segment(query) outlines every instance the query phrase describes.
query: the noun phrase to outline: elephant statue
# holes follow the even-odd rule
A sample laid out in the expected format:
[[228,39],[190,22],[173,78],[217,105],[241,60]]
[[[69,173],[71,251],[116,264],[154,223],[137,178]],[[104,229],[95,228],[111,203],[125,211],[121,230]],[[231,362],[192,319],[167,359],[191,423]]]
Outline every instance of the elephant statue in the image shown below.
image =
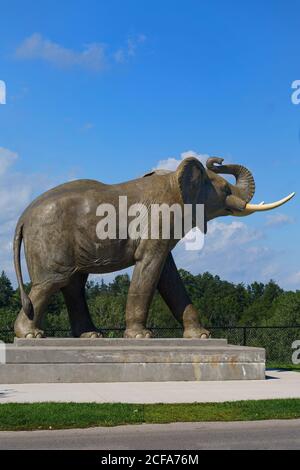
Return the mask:
[[[101,332],[96,329],[90,316],[85,296],[85,286],[89,274],[107,273],[134,266],[126,307],[126,328],[124,336],[128,338],[151,338],[151,333],[146,327],[148,311],[156,288],[175,317],[183,326],[185,338],[209,338],[209,332],[201,326],[198,313],[191,301],[182,282],[171,253],[178,241],[175,237],[139,238],[122,237],[99,239],[96,228],[99,221],[97,210],[100,203],[117,206],[120,196],[127,196],[128,205],[143,203],[147,207],[152,204],[184,205],[189,204],[192,208],[198,204],[204,206],[204,233],[208,221],[221,216],[242,216],[275,208],[283,204],[293,197],[294,193],[275,203],[269,204],[249,204],[255,192],[255,184],[251,172],[243,166],[234,164],[223,165],[223,159],[211,156],[206,163],[206,169],[197,158],[185,158],[175,171],[155,170],[142,177],[124,183],[108,185],[94,180],[79,180],[60,185],[46,192],[33,201],[22,214],[17,224],[14,240],[14,262],[21,296],[22,308],[14,324],[16,337],[39,338],[45,336],[42,329],[43,317],[51,295],[60,290],[64,296],[74,337],[94,338],[101,337]],[[32,287],[28,296],[24,289],[20,255],[22,240]],[[233,185],[219,174],[233,175],[237,182]]]

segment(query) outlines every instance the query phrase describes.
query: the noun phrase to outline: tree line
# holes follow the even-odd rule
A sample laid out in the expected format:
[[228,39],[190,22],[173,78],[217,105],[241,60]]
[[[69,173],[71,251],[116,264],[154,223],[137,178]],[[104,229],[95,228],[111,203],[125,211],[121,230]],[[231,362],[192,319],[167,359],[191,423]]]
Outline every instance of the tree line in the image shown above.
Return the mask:
[[[202,324],[208,326],[300,326],[300,290],[295,291],[285,291],[272,280],[265,284],[260,282],[254,282],[248,285],[231,283],[209,273],[194,275],[184,270],[180,270],[180,274],[194,304],[199,310]],[[104,328],[125,327],[125,308],[130,279],[127,274],[117,275],[111,283],[105,283],[103,279],[99,282],[88,281],[86,288],[87,300],[92,317],[97,326]],[[21,306],[19,289],[14,289],[11,282],[3,271],[0,277],[0,329],[12,328],[15,319]],[[44,328],[50,330],[69,329],[68,317],[62,294],[58,293],[52,297],[46,318]],[[151,307],[148,322],[148,327],[169,328],[177,328],[179,325],[158,293],[154,297]],[[27,293],[30,289],[30,282],[26,286]]]

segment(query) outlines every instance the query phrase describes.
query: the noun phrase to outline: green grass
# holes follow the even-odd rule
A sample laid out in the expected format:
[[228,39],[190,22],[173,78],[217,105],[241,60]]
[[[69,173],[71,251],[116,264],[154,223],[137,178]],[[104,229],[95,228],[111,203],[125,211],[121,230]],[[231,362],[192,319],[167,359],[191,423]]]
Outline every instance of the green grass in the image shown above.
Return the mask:
[[292,371],[296,371],[300,372],[300,364],[296,365],[294,365],[290,363],[283,363],[269,362],[266,364],[266,368],[269,369],[276,369]]
[[300,418],[300,399],[279,399],[273,400],[244,401],[219,403],[169,404],[156,404],[150,405],[126,404],[66,403],[42,403],[26,404],[14,403],[0,404],[0,430],[64,429],[71,428],[81,428],[99,426],[113,426],[125,424],[160,423],[204,421],[234,421],[274,419],[285,419]]
[[99,425],[104,426],[114,426],[120,424],[135,424],[143,422],[143,405],[122,404],[118,403],[114,404],[80,403],[62,403],[46,402],[44,403],[5,403],[0,405],[0,430],[18,430],[47,429],[51,426],[53,429],[70,428],[81,428],[95,426]]

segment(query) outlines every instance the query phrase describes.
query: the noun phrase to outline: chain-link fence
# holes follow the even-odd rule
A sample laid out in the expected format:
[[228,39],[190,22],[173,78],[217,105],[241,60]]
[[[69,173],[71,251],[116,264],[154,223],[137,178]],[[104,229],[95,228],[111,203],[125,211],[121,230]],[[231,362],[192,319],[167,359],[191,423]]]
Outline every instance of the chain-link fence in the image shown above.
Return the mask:
[[[261,347],[266,348],[267,362],[286,364],[291,364],[292,360],[292,343],[297,340],[300,340],[300,326],[296,326],[274,327],[270,326],[266,327],[254,327],[232,326],[230,327],[208,327],[211,333],[213,338],[226,338],[230,344]],[[155,338],[177,338],[182,337],[183,332],[181,328],[162,328],[150,327]],[[104,337],[119,338],[123,337],[124,332],[124,328],[101,329]],[[70,330],[53,330],[45,330],[46,337],[72,337]],[[13,342],[14,332],[9,328],[0,330],[0,340],[7,342]]]

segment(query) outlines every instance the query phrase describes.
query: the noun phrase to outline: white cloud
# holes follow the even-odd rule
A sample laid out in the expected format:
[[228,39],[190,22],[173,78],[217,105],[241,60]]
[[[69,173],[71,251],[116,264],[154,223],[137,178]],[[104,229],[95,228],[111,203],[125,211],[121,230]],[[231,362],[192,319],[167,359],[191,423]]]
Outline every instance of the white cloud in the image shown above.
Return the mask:
[[277,226],[286,225],[294,223],[294,219],[291,217],[285,214],[279,213],[275,213],[273,214],[267,215],[266,220],[265,226],[268,227],[273,227]]
[[65,47],[57,43],[45,38],[40,33],[34,33],[23,41],[18,47],[15,52],[15,57],[20,60],[42,60],[60,68],[65,68],[80,67],[96,71],[101,71],[108,67],[111,61],[118,63],[123,63],[127,62],[129,58],[135,56],[138,45],[145,41],[145,36],[140,35],[135,38],[128,39],[125,47],[120,48],[115,52],[109,55],[107,45],[103,43],[94,43],[88,44],[80,51]]
[[135,57],[138,46],[146,41],[146,36],[141,34],[136,37],[130,38],[128,38],[125,47],[122,47],[117,50],[114,54],[114,59],[116,63],[126,63],[130,58]]
[[4,174],[7,171],[8,167],[12,165],[17,158],[17,154],[9,150],[2,147],[0,147],[0,176]]
[[85,122],[81,128],[82,131],[87,131],[93,129],[95,126],[95,124],[91,122],[86,122],[86,124]]
[[103,44],[97,43],[87,45],[82,51],[77,51],[63,47],[59,44],[46,39],[41,34],[35,33],[24,40],[17,49],[15,54],[16,58],[24,60],[39,59],[52,63],[53,65],[65,68],[76,66],[80,66],[91,69],[98,70],[102,70],[105,66],[105,47]]
[[12,259],[12,243],[14,231],[18,218],[22,212],[35,196],[40,193],[59,183],[59,178],[51,178],[47,176],[39,174],[34,174],[28,175],[15,171],[14,165],[17,161],[18,157],[17,153],[4,148],[0,148],[0,271],[5,270],[11,279],[15,282],[15,276]]
[[208,223],[208,232],[205,238],[205,242],[202,250],[198,251],[187,251],[185,248],[185,241],[180,242],[174,250],[174,255],[178,266],[195,274],[208,271],[225,279],[235,282],[250,282],[254,280],[262,280],[267,281],[271,277],[266,274],[262,273],[262,267],[266,266],[272,258],[273,252],[266,247],[255,244],[264,238],[263,232],[254,229],[242,222],[233,219],[229,222],[214,220]]
[[247,244],[250,242],[258,240],[264,237],[261,231],[249,228],[245,223],[238,220],[232,219],[231,223],[225,222],[221,222],[217,220],[211,221],[208,227],[208,237],[209,243],[206,251],[220,251],[227,250],[229,245],[236,246],[237,244],[242,245]]
[[287,277],[284,284],[285,286],[285,284],[291,288],[297,288],[299,291],[300,287],[300,271],[296,271],[288,276]]
[[159,161],[157,165],[154,169],[158,169],[175,170],[181,162],[183,160],[186,158],[191,157],[197,158],[204,166],[206,162],[206,161],[209,157],[209,155],[205,154],[199,154],[194,151],[190,150],[184,152],[180,154],[180,158],[178,159],[172,157],[162,160]]
[[289,254],[286,248],[279,247],[273,248],[268,244],[268,238],[263,225],[261,230],[255,229],[243,222],[237,221],[228,217],[224,222],[216,219],[209,222],[208,230],[202,250],[196,251],[189,251],[185,249],[185,240],[180,241],[174,250],[174,255],[177,266],[196,274],[208,271],[236,284],[242,282],[246,284],[256,281],[267,282],[272,278],[284,288],[289,289],[300,288],[300,271],[292,273],[288,259]]

